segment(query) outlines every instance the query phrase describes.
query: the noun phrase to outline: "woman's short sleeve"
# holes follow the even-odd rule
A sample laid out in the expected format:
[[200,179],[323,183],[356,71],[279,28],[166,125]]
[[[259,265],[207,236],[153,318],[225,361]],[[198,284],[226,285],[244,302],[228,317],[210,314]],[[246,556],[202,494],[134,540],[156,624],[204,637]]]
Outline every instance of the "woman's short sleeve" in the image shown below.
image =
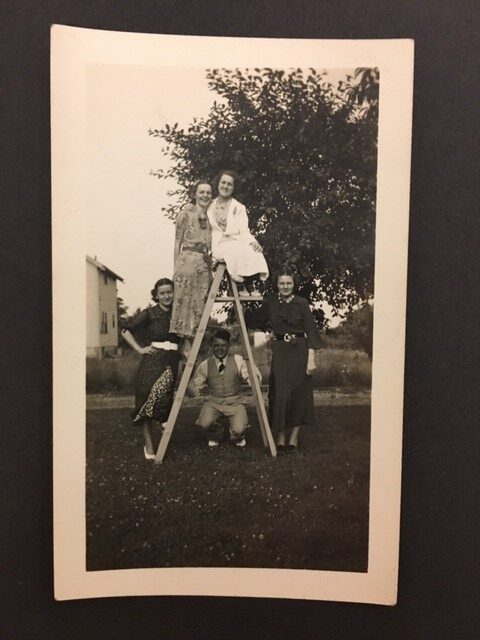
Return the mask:
[[314,318],[307,300],[303,299],[302,310],[304,327],[308,340],[308,347],[312,349],[319,349],[321,346],[321,342],[319,334]]
[[136,330],[144,328],[148,325],[149,321],[149,313],[148,308],[142,311],[128,322],[127,326],[124,327],[124,329],[134,333]]
[[175,239],[182,242],[185,231],[187,222],[188,215],[186,209],[182,209],[178,214],[175,223]]

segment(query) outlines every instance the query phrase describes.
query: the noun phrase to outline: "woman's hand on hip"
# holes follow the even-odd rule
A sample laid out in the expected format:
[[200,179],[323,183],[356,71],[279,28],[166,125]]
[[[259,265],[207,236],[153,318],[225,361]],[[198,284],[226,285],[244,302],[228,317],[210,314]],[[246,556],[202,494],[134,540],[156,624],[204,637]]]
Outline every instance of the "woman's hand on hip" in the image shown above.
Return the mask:
[[154,353],[156,350],[153,346],[149,345],[148,346],[142,347],[138,350],[138,353],[142,355]]

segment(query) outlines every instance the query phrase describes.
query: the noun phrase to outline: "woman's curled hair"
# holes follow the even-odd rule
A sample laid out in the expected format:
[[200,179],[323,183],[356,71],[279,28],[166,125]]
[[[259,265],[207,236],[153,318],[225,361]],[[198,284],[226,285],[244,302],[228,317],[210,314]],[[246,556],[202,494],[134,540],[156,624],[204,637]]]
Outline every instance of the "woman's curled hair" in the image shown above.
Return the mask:
[[190,194],[190,199],[192,204],[195,204],[196,200],[196,193],[199,186],[203,184],[210,186],[212,189],[212,183],[210,180],[206,179],[198,179],[193,185],[190,189],[189,196]]
[[168,278],[161,278],[155,282],[154,286],[151,291],[151,298],[154,302],[158,302],[158,299],[156,294],[158,286],[170,285],[173,289],[174,285],[174,284],[172,280]]
[[218,190],[220,181],[223,175],[230,176],[234,182],[234,186],[232,196],[236,196],[240,188],[240,178],[238,174],[234,171],[229,169],[225,169],[218,173],[214,181],[214,185],[218,195]]

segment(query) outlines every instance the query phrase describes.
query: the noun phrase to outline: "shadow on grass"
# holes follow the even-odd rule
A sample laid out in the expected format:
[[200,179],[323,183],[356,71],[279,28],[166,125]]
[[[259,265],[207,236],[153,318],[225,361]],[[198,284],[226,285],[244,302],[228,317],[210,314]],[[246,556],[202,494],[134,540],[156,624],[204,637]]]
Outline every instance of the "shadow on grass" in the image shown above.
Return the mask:
[[254,413],[250,415],[251,425],[246,449],[237,449],[225,441],[217,449],[208,449],[194,422],[198,411],[190,408],[182,410],[163,463],[158,466],[143,459],[143,440],[140,428],[131,426],[128,409],[91,410],[87,412],[87,570],[98,570],[153,567],[268,567],[363,572],[367,570],[370,425],[370,406],[329,406],[316,408],[317,427],[302,432],[299,453],[273,459],[265,453]]

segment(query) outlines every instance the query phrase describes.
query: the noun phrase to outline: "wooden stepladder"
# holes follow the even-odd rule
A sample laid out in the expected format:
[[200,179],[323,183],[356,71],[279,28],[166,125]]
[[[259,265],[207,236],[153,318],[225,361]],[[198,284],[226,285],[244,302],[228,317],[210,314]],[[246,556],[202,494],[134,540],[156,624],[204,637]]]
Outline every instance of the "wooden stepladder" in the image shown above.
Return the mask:
[[273,457],[277,455],[275,443],[271,432],[259,382],[254,372],[254,366],[253,356],[242,308],[242,301],[252,301],[252,298],[240,298],[236,284],[227,273],[234,296],[216,297],[226,269],[225,263],[220,263],[217,267],[204,309],[176,394],[168,419],[164,426],[164,430],[156,454],[155,461],[156,465],[162,462],[189,384],[197,357],[212,311],[215,302],[234,302],[236,315],[241,328],[241,334],[246,353],[246,362],[258,417],[263,443]]

